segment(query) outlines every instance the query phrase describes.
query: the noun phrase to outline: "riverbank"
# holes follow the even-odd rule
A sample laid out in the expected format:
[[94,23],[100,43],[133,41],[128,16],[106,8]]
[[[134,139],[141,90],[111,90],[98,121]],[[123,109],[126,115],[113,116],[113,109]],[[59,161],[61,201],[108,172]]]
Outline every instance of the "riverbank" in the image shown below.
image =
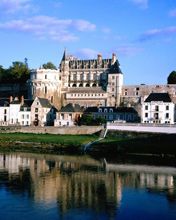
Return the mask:
[[64,154],[81,154],[84,144],[91,142],[97,139],[97,135],[65,135],[45,134],[41,134],[21,133],[0,133],[0,151],[7,152],[26,152],[43,153]]
[[[145,134],[130,132],[123,132],[109,131],[105,139],[104,139],[99,142],[97,142],[90,147],[86,153],[98,159],[105,158],[110,161],[123,161],[128,159],[135,162],[137,160],[142,163],[144,158],[149,161],[153,161],[152,157],[157,158],[172,158],[175,160],[176,154],[176,134]],[[13,133],[0,133],[0,152],[23,152],[38,153],[61,154],[80,155],[84,153],[83,149],[84,149],[85,144],[95,141],[99,138],[99,134],[89,135],[61,135],[47,134]]]
[[160,156],[162,157],[167,156],[176,157],[176,134],[151,134],[147,133],[127,132],[121,132],[109,131],[105,139],[104,139],[97,143],[90,149],[89,153],[92,155],[97,157],[108,158],[125,157],[133,155],[137,156],[137,155],[141,156],[143,155]]

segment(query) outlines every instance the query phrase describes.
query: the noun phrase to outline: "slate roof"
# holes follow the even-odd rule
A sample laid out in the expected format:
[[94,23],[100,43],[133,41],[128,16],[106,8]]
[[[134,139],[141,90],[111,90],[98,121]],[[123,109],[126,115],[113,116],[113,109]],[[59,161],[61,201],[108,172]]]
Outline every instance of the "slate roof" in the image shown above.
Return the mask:
[[26,99],[25,98],[24,103],[20,108],[20,111],[24,111],[24,108],[27,108],[27,111],[30,111],[32,103],[33,103],[33,100]]
[[172,101],[168,93],[151,93],[145,100],[144,102],[150,102],[155,101],[158,102],[156,101],[168,102],[172,102]]
[[0,106],[3,107],[8,107],[9,105],[9,99],[7,98],[4,98],[0,99]]
[[48,99],[43,98],[39,98],[38,96],[38,99],[42,107],[47,108],[51,108],[52,106]]
[[[101,112],[99,112],[99,109],[102,109],[102,114],[103,113],[112,113],[112,112],[110,112],[110,109],[114,109],[113,110],[113,113],[135,113],[137,114],[137,112],[134,108],[130,107],[116,107],[118,108],[114,107],[88,107],[87,109],[86,107],[85,113],[97,113],[101,113]],[[107,112],[106,112],[103,110],[107,109]]]
[[100,87],[85,87],[83,88],[79,87],[73,88],[74,87],[70,88],[69,87],[69,92],[67,93],[107,93]]
[[60,109],[59,112],[83,112],[83,108],[78,104],[73,105],[73,104],[70,103]]

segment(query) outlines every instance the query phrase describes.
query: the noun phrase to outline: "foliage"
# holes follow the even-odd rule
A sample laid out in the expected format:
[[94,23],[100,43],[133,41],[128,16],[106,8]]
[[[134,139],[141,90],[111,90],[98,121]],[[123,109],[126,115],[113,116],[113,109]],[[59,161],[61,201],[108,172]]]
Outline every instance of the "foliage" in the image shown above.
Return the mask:
[[101,125],[107,122],[106,121],[104,118],[100,117],[94,119],[92,115],[90,114],[83,114],[83,116],[79,119],[78,124],[81,125]]
[[27,81],[28,78],[29,80],[30,71],[27,64],[27,62],[25,59],[25,63],[18,61],[13,62],[11,66],[7,69],[4,69],[1,65],[0,68],[0,82],[3,83],[23,83]]
[[42,65],[43,68],[46,69],[52,69],[56,70],[57,69],[55,65],[51,62],[47,62],[47,63]]
[[176,71],[172,71],[169,75],[167,79],[167,83],[170,84],[176,84]]

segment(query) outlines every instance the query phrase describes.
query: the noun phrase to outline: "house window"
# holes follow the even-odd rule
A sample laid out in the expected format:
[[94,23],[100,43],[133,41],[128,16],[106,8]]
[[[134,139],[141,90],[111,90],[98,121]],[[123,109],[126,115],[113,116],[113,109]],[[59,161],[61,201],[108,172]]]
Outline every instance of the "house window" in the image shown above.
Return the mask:
[[35,112],[38,112],[38,108],[35,108]]
[[47,79],[47,75],[45,75],[45,79]]
[[24,119],[24,114],[22,114],[22,119]]
[[4,116],[4,122],[8,121],[7,120],[7,116]]
[[169,106],[167,104],[166,109],[167,110],[169,110]]
[[114,88],[112,88],[112,92],[114,92]]
[[169,118],[169,113],[166,113],[165,118],[169,119],[167,118]]
[[146,110],[148,110],[148,106],[146,104],[145,109]]
[[27,115],[27,119],[29,119],[29,115]]
[[159,106],[155,106],[155,111],[159,111]]
[[154,119],[158,120],[159,118],[159,114],[157,113],[154,114]]
[[115,76],[112,76],[112,80],[116,79],[115,78]]
[[148,113],[145,113],[145,117],[148,117]]
[[4,109],[4,114],[7,114],[7,109]]

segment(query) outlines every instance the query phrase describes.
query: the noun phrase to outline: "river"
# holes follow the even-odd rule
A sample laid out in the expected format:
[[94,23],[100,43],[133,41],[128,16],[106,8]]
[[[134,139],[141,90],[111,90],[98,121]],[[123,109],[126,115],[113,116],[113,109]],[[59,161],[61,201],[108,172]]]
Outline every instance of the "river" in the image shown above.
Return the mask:
[[176,170],[174,167],[138,166],[126,164],[121,165],[117,164],[111,164],[106,166],[101,162],[85,156],[76,157],[72,156],[58,156],[20,153],[6,154],[0,153],[0,219],[7,220],[15,219],[18,220],[38,220],[43,219],[47,220],[64,219],[104,220],[109,219],[113,220],[130,219],[142,220],[155,219],[176,219]]

